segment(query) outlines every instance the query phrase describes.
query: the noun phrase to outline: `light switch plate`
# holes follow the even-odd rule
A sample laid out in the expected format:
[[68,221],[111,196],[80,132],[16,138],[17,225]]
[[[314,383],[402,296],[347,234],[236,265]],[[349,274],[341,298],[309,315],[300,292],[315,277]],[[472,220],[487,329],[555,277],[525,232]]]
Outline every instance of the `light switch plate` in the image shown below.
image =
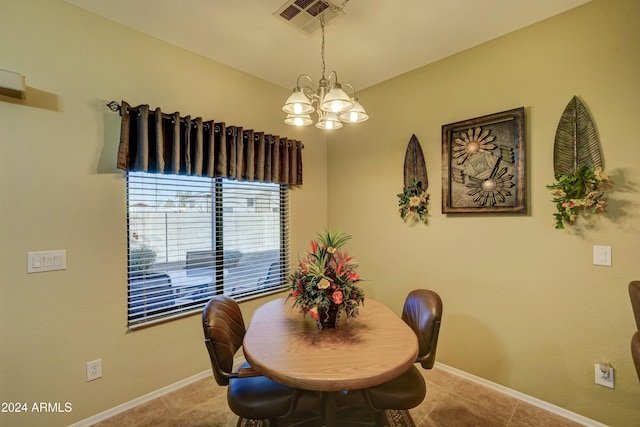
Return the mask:
[[61,270],[66,270],[66,250],[55,250],[51,251],[27,252],[27,273],[33,273],[50,271]]
[[611,251],[611,246],[593,246],[593,264],[603,266],[612,266]]

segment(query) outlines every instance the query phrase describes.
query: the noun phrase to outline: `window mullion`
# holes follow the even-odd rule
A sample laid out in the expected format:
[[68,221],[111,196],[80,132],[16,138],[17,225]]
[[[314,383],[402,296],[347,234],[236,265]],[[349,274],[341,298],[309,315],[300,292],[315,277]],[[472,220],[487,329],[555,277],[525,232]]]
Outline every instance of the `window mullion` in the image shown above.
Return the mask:
[[220,294],[224,293],[224,254],[223,211],[223,195],[222,180],[219,178],[213,180],[214,192],[214,218],[212,230],[214,250],[216,263],[215,264],[215,285],[214,289],[215,294]]

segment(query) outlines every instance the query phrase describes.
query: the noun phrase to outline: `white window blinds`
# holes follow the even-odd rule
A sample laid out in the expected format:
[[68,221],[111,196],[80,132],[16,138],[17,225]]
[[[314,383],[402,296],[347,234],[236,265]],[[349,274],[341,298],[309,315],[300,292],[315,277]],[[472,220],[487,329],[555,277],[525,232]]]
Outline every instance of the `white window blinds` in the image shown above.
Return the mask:
[[288,209],[288,194],[286,185],[268,183],[246,182],[214,178],[129,172],[127,176],[128,238],[128,325],[133,328],[199,311],[214,294],[225,294],[239,300],[282,290],[289,272]]

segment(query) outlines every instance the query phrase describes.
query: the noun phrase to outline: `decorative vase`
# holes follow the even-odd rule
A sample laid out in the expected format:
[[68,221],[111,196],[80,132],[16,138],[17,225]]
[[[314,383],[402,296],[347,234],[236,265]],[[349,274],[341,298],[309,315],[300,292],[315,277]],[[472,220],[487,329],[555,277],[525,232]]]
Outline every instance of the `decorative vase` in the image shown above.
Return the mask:
[[325,308],[320,308],[318,311],[318,316],[317,325],[319,329],[336,329],[338,328],[340,312],[340,306],[336,304],[332,304]]

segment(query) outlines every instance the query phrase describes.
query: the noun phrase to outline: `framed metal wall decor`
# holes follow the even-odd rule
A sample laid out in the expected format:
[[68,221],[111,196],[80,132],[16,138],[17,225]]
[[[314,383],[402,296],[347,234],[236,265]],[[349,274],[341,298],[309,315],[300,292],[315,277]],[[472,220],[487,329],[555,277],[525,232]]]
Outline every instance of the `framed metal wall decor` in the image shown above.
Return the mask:
[[442,213],[526,213],[525,152],[524,107],[441,126],[442,127]]

